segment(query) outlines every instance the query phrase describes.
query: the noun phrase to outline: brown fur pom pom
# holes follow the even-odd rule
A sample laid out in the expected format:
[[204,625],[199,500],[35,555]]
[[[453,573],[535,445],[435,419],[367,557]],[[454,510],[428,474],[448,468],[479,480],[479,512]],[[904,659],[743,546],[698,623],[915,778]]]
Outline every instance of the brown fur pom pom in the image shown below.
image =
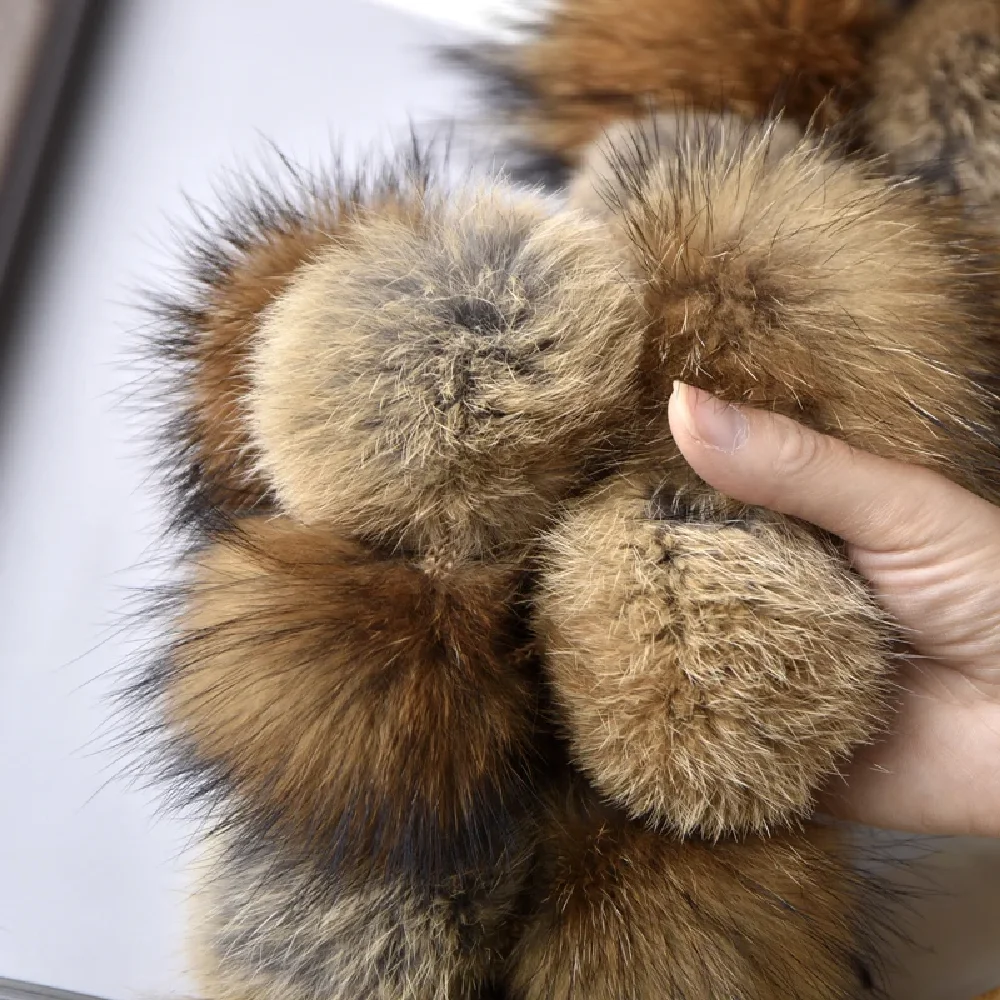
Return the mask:
[[265,830],[336,870],[400,873],[432,885],[440,878],[493,862],[517,831],[529,777],[536,699],[532,644],[518,621],[521,581],[517,566],[476,565],[450,570],[385,556],[330,532],[276,520],[246,522],[202,553],[169,660],[164,696],[172,739],[187,748],[195,787],[225,786],[219,821],[259,836]]
[[995,205],[1000,197],[1000,4],[995,0],[921,0],[907,16],[880,41],[873,60],[873,97],[866,113],[875,148],[888,155],[896,171],[914,174],[937,185],[944,192],[963,196],[974,208]]
[[554,504],[572,492],[632,418],[643,326],[637,298],[622,276],[624,259],[602,223],[573,216],[549,217],[539,201],[498,191],[425,206],[419,220],[371,219],[305,269],[265,318],[254,360],[253,420],[263,474],[274,483],[281,506],[306,523],[334,522],[343,530],[411,551],[459,559],[518,552],[549,522]]
[[672,840],[625,819],[584,792],[556,800],[542,843],[539,868],[533,883],[538,902],[512,960],[514,995],[529,1000],[718,1000],[735,997],[761,1000],[862,1000],[873,983],[869,960],[876,933],[863,925],[863,913],[877,913],[877,887],[850,869],[846,849],[833,832],[819,828],[771,837],[713,844]]
[[[868,174],[861,164],[839,157],[840,149],[808,138],[774,156],[775,124],[741,126],[710,116],[691,115],[672,133],[634,129],[607,153],[611,175],[595,178],[621,242],[629,248],[652,328],[643,364],[651,423],[663,432],[650,446],[654,454],[674,457],[664,421],[672,379],[694,383],[727,399],[782,412],[863,449],[892,458],[938,468],[955,481],[990,498],[997,497],[996,399],[978,383],[997,361],[1000,329],[998,282],[991,253],[944,205],[934,209],[919,192]],[[691,482],[681,463],[676,465],[678,486]]]
[[600,789],[637,817],[685,835],[696,830],[712,838],[731,831],[764,830],[811,811],[813,789],[874,732],[883,713],[889,649],[883,617],[859,580],[848,571],[840,552],[809,529],[761,511],[746,511],[740,520],[705,506],[696,521],[662,508],[651,491],[623,480],[580,505],[550,537],[547,567],[537,602],[538,634],[547,653],[547,672],[577,761]]
[[523,44],[467,57],[494,85],[494,91],[512,124],[521,131],[539,159],[574,165],[582,150],[620,119],[642,117],[652,109],[670,112],[690,107],[711,111],[727,110],[753,119],[782,108],[802,127],[814,120],[823,126],[838,121],[866,98],[866,62],[871,41],[895,8],[894,3],[872,0],[559,0]]

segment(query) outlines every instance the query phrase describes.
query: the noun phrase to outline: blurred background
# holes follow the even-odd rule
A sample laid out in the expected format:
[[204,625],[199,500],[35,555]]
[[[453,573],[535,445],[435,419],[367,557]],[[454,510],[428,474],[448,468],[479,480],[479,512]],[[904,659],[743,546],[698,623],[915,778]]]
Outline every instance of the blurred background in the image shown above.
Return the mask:
[[[499,30],[498,16],[514,2],[405,0],[379,5],[358,0],[0,0],[0,791],[0,977],[118,999],[182,994],[188,987],[181,939],[185,900],[185,852],[191,834],[177,819],[158,815],[154,797],[117,779],[118,761],[109,749],[108,698],[116,671],[137,641],[120,627],[130,591],[155,579],[160,520],[135,419],[127,406],[128,352],[143,318],[136,306],[138,289],[162,286],[170,264],[172,222],[190,218],[186,197],[212,205],[224,174],[262,162],[270,142],[300,162],[319,165],[335,145],[359,154],[390,142],[413,122],[434,124],[471,111],[466,82],[445,72],[430,53],[435,44]],[[984,842],[938,841],[924,864],[909,942],[896,955],[894,1000],[967,1000],[1000,981],[1000,846]]]

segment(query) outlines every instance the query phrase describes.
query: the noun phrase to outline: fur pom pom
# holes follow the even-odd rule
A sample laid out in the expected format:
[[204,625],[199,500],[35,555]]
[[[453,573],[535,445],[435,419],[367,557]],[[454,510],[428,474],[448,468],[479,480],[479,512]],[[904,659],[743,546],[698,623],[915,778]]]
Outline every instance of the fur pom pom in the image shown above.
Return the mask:
[[877,151],[887,154],[896,171],[918,176],[947,193],[963,196],[971,206],[982,209],[1000,202],[1000,4],[995,0],[923,0],[880,41],[873,60],[873,97],[867,109],[868,124]]
[[604,793],[633,815],[675,832],[716,837],[731,831],[763,831],[811,812],[813,790],[861,743],[872,737],[883,715],[886,681],[891,665],[885,620],[859,580],[849,572],[839,551],[810,530],[763,511],[746,511],[739,521],[706,505],[698,520],[679,518],[638,485],[624,480],[583,503],[550,535],[546,569],[537,603],[537,631],[547,654],[547,674],[577,762]]
[[269,483],[256,472],[257,459],[246,416],[251,348],[263,311],[285,292],[293,275],[323,247],[335,242],[368,212],[397,213],[419,202],[441,166],[444,158],[414,142],[411,148],[383,161],[379,167],[348,171],[337,163],[327,173],[311,174],[282,159],[273,177],[250,177],[227,183],[222,208],[214,211],[193,205],[195,217],[181,243],[183,266],[173,291],[149,295],[147,305],[151,323],[140,348],[146,370],[145,400],[149,412],[160,418],[156,458],[170,500],[172,527],[195,538],[227,518],[274,511],[274,496]]
[[427,884],[494,861],[515,835],[528,798],[537,697],[532,642],[519,620],[522,582],[518,566],[468,566],[451,571],[385,556],[329,532],[276,519],[246,522],[201,553],[159,684],[182,791],[204,798],[219,825],[277,838],[310,853],[315,862],[340,872],[400,874]]
[[624,998],[704,1000],[743,997],[759,1000],[858,1000],[869,995],[875,974],[870,955],[880,933],[871,918],[881,912],[879,886],[851,870],[846,848],[832,831],[818,828],[761,839],[716,843],[672,840],[629,821],[585,792],[556,800],[540,847],[540,866],[534,881],[537,903],[513,957],[513,994],[528,1000],[606,1000]]
[[1000,312],[994,250],[942,206],[933,209],[913,186],[887,183],[825,143],[808,138],[774,156],[775,123],[740,127],[712,116],[691,116],[670,134],[634,129],[607,153],[611,180],[597,181],[620,239],[628,246],[653,332],[643,364],[652,425],[661,429],[660,454],[673,452],[665,428],[665,404],[674,378],[692,382],[727,399],[782,412],[864,450],[935,468],[967,487],[995,499],[999,480],[996,397],[984,388],[982,374],[1000,361]]
[[530,871],[532,839],[526,837],[523,844],[500,857],[494,864],[459,873],[431,888],[403,877],[373,878],[363,883],[341,882],[308,859],[270,850],[263,841],[250,848],[218,845],[206,859],[206,874],[196,898],[194,952],[197,980],[203,996],[219,1000],[320,1000],[471,1000],[500,979],[514,938],[522,894]]
[[427,201],[418,219],[371,218],[307,266],[264,318],[253,362],[252,418],[262,473],[274,486],[283,509],[308,524],[327,523],[391,547],[458,560],[519,553],[549,521],[556,503],[568,496],[611,449],[633,417],[644,325],[636,294],[623,277],[624,257],[602,223],[570,215],[551,218],[541,202],[499,191],[449,201]]
[[530,155],[525,166],[529,177],[558,177],[559,169],[575,165],[582,150],[620,120],[641,117],[653,110],[671,112],[686,108],[732,112],[753,119],[781,109],[802,127],[815,120],[821,127],[841,120],[867,98],[866,71],[870,43],[895,12],[896,4],[885,0],[597,0],[559,0],[521,44],[467,52],[459,57],[474,67],[485,81],[496,111],[522,134]]

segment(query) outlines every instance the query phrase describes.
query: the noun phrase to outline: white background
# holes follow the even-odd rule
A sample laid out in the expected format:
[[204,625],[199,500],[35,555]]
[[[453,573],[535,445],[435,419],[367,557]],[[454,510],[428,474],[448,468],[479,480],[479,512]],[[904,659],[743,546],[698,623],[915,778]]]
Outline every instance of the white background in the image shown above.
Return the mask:
[[483,33],[495,33],[498,24],[503,24],[504,17],[524,10],[524,4],[511,0],[382,0],[382,4],[427,18],[436,20],[468,30]]
[[[212,185],[225,169],[259,161],[267,138],[306,163],[321,161],[335,138],[356,149],[399,130],[410,116],[420,122],[445,116],[455,107],[460,85],[434,68],[425,47],[446,31],[402,13],[345,0],[159,0],[121,3],[81,114],[46,232],[40,232],[17,329],[20,346],[8,395],[0,401],[0,789],[0,974],[116,998],[159,995],[185,989],[181,940],[185,830],[175,821],[155,818],[151,799],[113,780],[117,762],[106,752],[109,675],[130,648],[115,630],[128,589],[150,578],[147,560],[158,525],[123,409],[115,404],[125,379],[124,354],[140,318],[130,304],[135,288],[161,282],[168,217],[185,217],[181,191],[212,201]],[[1000,852],[994,844],[950,844],[932,865],[938,895],[919,904],[933,919],[913,926],[920,946],[903,952],[897,1000],[965,1000],[1000,981]],[[467,27],[484,27],[502,3],[397,1]]]

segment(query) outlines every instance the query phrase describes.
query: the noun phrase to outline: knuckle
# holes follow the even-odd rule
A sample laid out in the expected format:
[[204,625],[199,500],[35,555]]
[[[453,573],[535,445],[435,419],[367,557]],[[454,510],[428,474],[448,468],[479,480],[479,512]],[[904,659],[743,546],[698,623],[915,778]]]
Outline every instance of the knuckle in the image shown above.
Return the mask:
[[827,438],[792,421],[788,421],[783,428],[774,454],[773,471],[778,479],[799,478],[808,475],[822,466],[829,455],[830,442]]

